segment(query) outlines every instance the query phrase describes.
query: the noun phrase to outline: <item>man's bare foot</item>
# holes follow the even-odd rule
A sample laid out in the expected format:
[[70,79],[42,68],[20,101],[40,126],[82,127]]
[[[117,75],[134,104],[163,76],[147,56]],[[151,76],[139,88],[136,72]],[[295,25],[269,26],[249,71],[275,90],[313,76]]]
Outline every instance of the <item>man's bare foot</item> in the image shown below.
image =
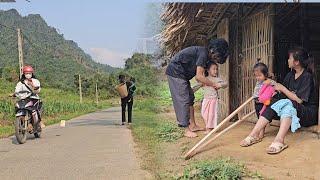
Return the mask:
[[203,131],[206,129],[201,127],[200,127],[196,125],[192,126],[190,124],[189,128],[192,132]]
[[189,130],[189,128],[186,128],[184,136],[189,138],[193,138],[197,137],[197,134]]

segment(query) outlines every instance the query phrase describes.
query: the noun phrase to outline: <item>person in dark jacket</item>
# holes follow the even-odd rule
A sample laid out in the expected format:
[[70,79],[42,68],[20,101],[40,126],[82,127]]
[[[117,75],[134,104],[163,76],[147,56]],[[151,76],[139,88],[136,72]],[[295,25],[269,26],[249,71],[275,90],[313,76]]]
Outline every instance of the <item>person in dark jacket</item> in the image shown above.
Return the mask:
[[127,97],[121,98],[122,117],[122,124],[123,126],[126,121],[126,108],[128,105],[128,123],[131,124],[132,122],[132,114],[133,100],[133,96],[136,89],[135,82],[135,80],[132,76],[129,81],[126,81],[125,76],[123,75],[119,75],[119,80],[120,84],[123,83],[125,83],[127,87],[128,95]]
[[194,98],[194,93],[190,85],[190,81],[193,77],[197,77],[195,79],[204,85],[213,87],[217,89],[219,88],[217,85],[205,77],[205,70],[207,66],[210,61],[221,64],[225,63],[229,53],[228,47],[228,43],[223,39],[217,39],[210,41],[208,47],[196,46],[187,47],[179,52],[174,56],[172,58],[166,70],[166,74],[168,79],[169,86],[178,124],[178,126],[185,128],[185,136],[190,138],[198,136],[195,131],[203,130],[196,125],[194,115],[194,110],[193,106],[195,97]]

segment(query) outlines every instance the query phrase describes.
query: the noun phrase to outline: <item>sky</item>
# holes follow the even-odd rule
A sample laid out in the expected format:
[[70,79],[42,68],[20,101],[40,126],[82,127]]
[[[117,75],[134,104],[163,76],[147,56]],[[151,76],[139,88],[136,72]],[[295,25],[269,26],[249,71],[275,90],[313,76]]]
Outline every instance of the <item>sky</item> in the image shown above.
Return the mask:
[[135,52],[140,51],[137,47],[143,36],[146,14],[147,1],[121,0],[114,1],[104,0],[29,0],[30,2],[23,0],[16,0],[16,3],[0,3],[0,10],[17,9],[22,16],[30,14],[39,14],[44,18],[48,25],[57,28],[59,33],[63,34],[66,39],[74,40],[84,51],[92,56],[95,61],[110,65],[116,67],[124,67],[124,59],[129,57]]

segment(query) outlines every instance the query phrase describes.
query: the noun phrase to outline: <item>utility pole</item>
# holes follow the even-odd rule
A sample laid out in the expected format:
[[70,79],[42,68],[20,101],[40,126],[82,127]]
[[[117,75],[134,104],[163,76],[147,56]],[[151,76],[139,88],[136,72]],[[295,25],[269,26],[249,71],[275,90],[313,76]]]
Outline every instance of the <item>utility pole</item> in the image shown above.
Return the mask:
[[23,61],[23,48],[22,50],[23,42],[21,30],[20,28],[17,29],[18,39],[18,46],[19,62],[20,78],[22,77],[23,71],[24,62]]
[[79,89],[80,99],[80,103],[82,103],[82,91],[81,78],[80,73],[79,75]]
[[99,103],[98,96],[98,89],[97,82],[95,86],[96,96],[96,103],[98,104]]

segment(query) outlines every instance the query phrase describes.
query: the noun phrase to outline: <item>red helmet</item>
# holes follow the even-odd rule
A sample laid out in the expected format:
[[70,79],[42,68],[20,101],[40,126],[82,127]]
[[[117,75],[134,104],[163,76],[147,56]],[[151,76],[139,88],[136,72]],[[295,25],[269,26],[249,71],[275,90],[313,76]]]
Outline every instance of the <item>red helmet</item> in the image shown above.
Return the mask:
[[34,71],[32,67],[33,66],[26,65],[28,66],[24,66],[23,69],[23,74],[28,73],[33,73]]

